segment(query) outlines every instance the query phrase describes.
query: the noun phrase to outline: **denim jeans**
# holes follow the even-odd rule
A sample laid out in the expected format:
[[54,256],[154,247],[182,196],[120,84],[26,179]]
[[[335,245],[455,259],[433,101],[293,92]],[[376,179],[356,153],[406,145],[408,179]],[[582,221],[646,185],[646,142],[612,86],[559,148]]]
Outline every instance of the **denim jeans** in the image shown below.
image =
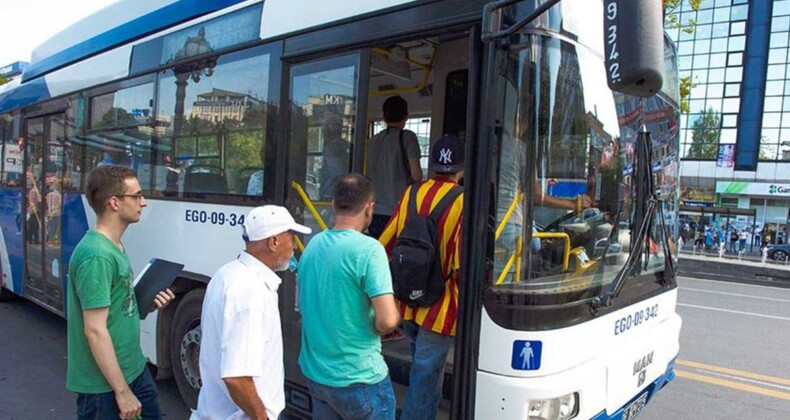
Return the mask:
[[405,400],[402,406],[400,420],[434,420],[441,397],[441,391],[443,383],[445,363],[447,355],[454,342],[453,337],[439,334],[420,327],[412,321],[405,321],[403,325],[406,333],[412,340],[412,365],[410,370],[409,385]]
[[[110,392],[95,394],[77,394],[77,420],[89,420],[118,419],[120,415],[120,411],[117,405],[114,392]],[[152,376],[147,366],[143,372],[133,381],[129,385],[130,389],[142,405],[141,418],[147,420],[160,420],[162,417],[158,401],[156,385]]]
[[385,379],[375,384],[367,384],[359,383],[344,387],[333,387],[310,381],[309,385],[313,404],[313,419],[320,420],[395,420],[395,400],[393,388],[389,375]]

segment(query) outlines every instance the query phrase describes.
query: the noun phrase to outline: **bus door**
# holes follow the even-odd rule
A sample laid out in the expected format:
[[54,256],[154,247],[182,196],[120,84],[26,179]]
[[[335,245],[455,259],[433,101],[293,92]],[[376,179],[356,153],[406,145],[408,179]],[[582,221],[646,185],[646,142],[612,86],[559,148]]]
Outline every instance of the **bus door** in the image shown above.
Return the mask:
[[[356,129],[358,104],[360,53],[353,53],[291,64],[288,69],[288,95],[285,108],[288,124],[286,130],[288,172],[285,196],[286,206],[298,220],[313,229],[314,234],[333,224],[331,204],[334,186],[338,177],[351,171]],[[279,294],[284,298],[282,310],[286,351],[285,362],[287,380],[304,382],[297,364],[301,327],[294,281],[286,279],[282,286],[285,290]],[[303,237],[304,245],[310,237]]]
[[63,279],[63,270],[61,266],[61,232],[63,161],[65,126],[65,114],[54,114],[48,116],[32,118],[26,121],[26,150],[25,227],[25,261],[27,280],[24,294],[58,312],[64,311]]

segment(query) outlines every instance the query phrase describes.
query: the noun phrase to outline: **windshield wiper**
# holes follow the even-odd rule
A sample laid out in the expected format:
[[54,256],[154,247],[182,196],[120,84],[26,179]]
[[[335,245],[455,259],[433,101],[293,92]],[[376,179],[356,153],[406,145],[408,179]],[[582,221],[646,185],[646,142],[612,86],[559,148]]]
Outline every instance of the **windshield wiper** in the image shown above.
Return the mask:
[[[634,170],[634,175],[636,190],[634,220],[641,220],[636,236],[632,236],[630,253],[623,267],[616,275],[609,287],[604,293],[590,301],[590,308],[593,313],[612,306],[613,300],[620,292],[627,281],[636,272],[640,272],[642,268],[646,269],[649,261],[650,249],[644,245],[650,240],[652,228],[657,213],[659,218],[659,224],[665,260],[665,270],[670,274],[669,279],[675,278],[676,270],[669,244],[669,238],[663,212],[663,201],[658,197],[653,180],[651,140],[650,134],[644,125],[638,134],[636,149],[636,162]],[[646,253],[644,265],[640,264],[642,252]],[[665,281],[664,285],[670,284]],[[646,204],[645,208],[642,203]]]

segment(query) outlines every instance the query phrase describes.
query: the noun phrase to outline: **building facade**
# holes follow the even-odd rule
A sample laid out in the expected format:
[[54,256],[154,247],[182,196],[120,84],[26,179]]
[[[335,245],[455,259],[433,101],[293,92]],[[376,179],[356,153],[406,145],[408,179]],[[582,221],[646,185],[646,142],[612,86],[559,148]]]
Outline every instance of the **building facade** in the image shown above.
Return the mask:
[[755,216],[737,216],[726,220],[723,215],[688,213],[684,219],[718,226],[727,223],[741,228],[755,226],[759,232],[766,228],[772,232],[773,241],[785,240],[783,233],[790,222],[790,94],[790,0],[703,0],[697,12],[685,0],[677,11],[681,24],[695,23],[692,30],[668,29],[670,36],[676,41],[680,76],[690,78],[691,84],[687,113],[683,114],[680,121],[681,151],[681,204],[696,207],[725,207],[755,210]]

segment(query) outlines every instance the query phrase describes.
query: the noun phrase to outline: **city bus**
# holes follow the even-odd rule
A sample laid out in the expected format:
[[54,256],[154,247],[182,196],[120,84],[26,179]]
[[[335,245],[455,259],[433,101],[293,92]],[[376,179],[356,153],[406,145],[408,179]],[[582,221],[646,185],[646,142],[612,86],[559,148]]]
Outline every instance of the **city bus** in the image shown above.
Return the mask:
[[[400,94],[409,104],[407,127],[418,135],[425,177],[430,144],[445,133],[464,139],[466,151],[460,292],[452,309],[459,316],[454,348],[447,360],[439,416],[460,419],[632,419],[674,375],[681,321],[676,311],[679,89],[674,46],[663,33],[660,2],[645,0],[506,0],[488,3],[474,0],[378,0],[341,2],[266,0],[122,0],[69,27],[34,50],[32,61],[21,76],[0,88],[0,204],[0,268],[3,298],[19,295],[63,317],[68,267],[75,246],[97,219],[82,192],[91,169],[104,164],[126,165],[136,170],[148,204],[140,222],[128,228],[123,241],[136,274],[144,272],[155,258],[184,265],[172,284],[178,299],[142,321],[141,346],[159,379],[173,377],[186,404],[194,407],[201,383],[198,361],[201,334],[200,315],[205,288],[214,272],[241,252],[244,217],[253,207],[267,203],[285,205],[297,219],[319,231],[332,226],[331,187],[336,175],[348,172],[374,173],[365,161],[367,141],[382,125],[381,105],[387,97]],[[297,418],[310,418],[311,397],[297,362],[300,340],[297,272],[285,271],[279,294],[285,357],[287,412]],[[382,348],[398,396],[406,390],[411,359],[409,339],[385,341]]]

